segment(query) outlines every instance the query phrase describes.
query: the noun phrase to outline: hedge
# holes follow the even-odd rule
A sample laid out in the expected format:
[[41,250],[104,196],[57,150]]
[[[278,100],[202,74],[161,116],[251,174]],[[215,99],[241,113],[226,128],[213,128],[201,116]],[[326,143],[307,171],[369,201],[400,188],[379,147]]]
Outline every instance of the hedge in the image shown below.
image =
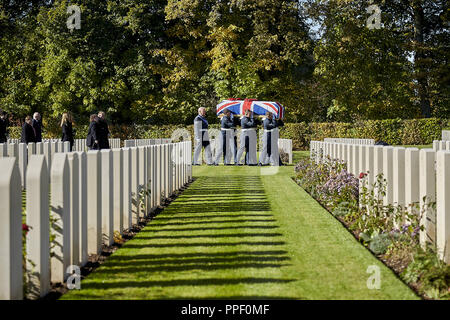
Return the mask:
[[[293,146],[294,150],[308,150],[310,140],[322,140],[327,137],[331,138],[335,137],[344,138],[361,138],[374,139],[377,141],[383,141],[391,145],[424,145],[431,144],[433,140],[441,140],[441,130],[450,128],[450,120],[433,118],[424,119],[402,120],[403,119],[372,120],[360,121],[353,123],[341,123],[337,122],[321,123],[288,123],[280,130],[280,138],[293,139]],[[177,129],[187,129],[193,137],[193,125],[188,126],[164,125],[160,126],[152,125],[111,125],[110,129],[112,137],[121,139],[154,138],[170,138],[173,132]],[[88,125],[75,126],[76,134],[76,138],[86,138]],[[18,127],[9,128],[11,138],[20,138],[21,128]],[[43,132],[44,138],[57,138],[61,136],[57,133]],[[212,124],[210,128],[219,128],[219,124]]]

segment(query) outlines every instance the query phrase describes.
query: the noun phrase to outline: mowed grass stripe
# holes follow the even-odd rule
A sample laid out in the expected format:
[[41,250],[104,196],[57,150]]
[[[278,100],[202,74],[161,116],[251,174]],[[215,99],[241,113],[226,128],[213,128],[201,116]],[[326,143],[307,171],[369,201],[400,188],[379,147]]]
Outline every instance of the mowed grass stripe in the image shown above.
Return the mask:
[[69,292],[63,299],[109,299],[216,298],[238,297],[243,298],[263,298],[262,294],[269,286],[281,286],[292,279],[282,279],[279,269],[290,262],[284,249],[283,235],[277,230],[278,226],[265,196],[260,177],[230,176],[225,178],[211,177],[199,177],[184,193],[149,224],[146,228],[108,259],[106,263],[82,282],[82,290]]
[[[63,299],[177,299],[181,298],[236,299],[256,298],[267,299],[416,299],[415,294],[367,250],[335,219],[302,189],[292,181],[293,170],[291,166],[281,168],[276,175],[261,175],[261,169],[256,167],[196,167],[193,174],[198,178],[184,193],[158,216],[140,233],[109,258],[107,262],[82,282],[82,290],[69,292]],[[369,265],[379,266],[381,273],[381,289],[372,291],[366,286],[370,275],[366,272]]]

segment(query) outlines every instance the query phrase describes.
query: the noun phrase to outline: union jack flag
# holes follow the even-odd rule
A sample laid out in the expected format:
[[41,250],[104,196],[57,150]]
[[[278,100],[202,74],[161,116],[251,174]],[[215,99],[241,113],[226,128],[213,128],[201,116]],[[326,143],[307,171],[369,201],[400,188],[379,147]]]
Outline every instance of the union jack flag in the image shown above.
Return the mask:
[[255,99],[230,99],[220,102],[216,107],[216,114],[218,115],[222,113],[226,109],[230,110],[233,114],[237,114],[244,115],[246,110],[251,110],[254,114],[259,115],[265,115],[267,111],[273,113],[275,117],[279,119],[283,119],[285,111],[283,106],[279,102],[259,101]]

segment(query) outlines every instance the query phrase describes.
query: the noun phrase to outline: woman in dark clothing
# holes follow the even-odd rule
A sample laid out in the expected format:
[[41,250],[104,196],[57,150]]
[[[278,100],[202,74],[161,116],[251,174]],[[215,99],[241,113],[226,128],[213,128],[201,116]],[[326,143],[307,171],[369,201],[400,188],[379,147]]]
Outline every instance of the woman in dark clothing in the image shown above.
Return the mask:
[[62,117],[61,123],[62,133],[62,142],[70,141],[70,150],[71,152],[73,147],[74,141],[74,137],[72,123],[72,118],[70,114],[71,113],[64,113]]
[[99,149],[98,140],[98,118],[96,114],[92,114],[90,117],[90,123],[87,136],[86,143],[87,147],[91,150],[97,150]]
[[29,143],[35,143],[36,141],[35,133],[33,128],[32,125],[32,120],[31,116],[27,116],[25,119],[25,123],[23,124],[22,129],[21,142],[24,143],[28,144]]
[[6,112],[0,109],[0,143],[6,143],[7,141],[7,136],[6,138],[7,133],[8,121]]
[[109,130],[108,125],[106,121],[106,117],[105,112],[101,111],[98,114],[98,133],[97,137],[98,139],[99,149],[110,149],[109,140],[108,141],[109,135]]

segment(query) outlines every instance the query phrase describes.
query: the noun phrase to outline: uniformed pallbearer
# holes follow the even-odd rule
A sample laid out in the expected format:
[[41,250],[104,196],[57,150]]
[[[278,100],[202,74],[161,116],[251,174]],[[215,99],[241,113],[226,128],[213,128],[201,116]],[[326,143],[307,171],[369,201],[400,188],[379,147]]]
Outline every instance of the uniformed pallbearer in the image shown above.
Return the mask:
[[261,152],[259,161],[259,165],[266,165],[270,163],[276,166],[280,165],[278,147],[279,131],[278,127],[283,125],[282,121],[274,118],[272,112],[267,112],[266,117],[263,122],[264,131],[262,144],[263,148]]
[[199,157],[201,153],[203,146],[205,149],[205,153],[206,161],[208,165],[212,165],[212,157],[210,144],[208,132],[208,122],[206,118],[206,108],[200,107],[198,110],[198,116],[194,120],[195,147],[194,152],[193,165],[200,165],[199,161]]
[[216,152],[215,165],[218,165],[223,154],[224,160],[224,165],[231,165],[231,159],[234,158],[235,151],[234,138],[234,134],[235,128],[234,123],[231,117],[231,113],[227,108],[224,112],[224,115],[221,120],[221,129],[220,142],[217,148]]
[[245,115],[241,120],[241,126],[240,147],[237,153],[236,160],[236,165],[240,165],[240,159],[245,149],[247,151],[246,158],[246,165],[257,165],[256,148],[257,141],[256,134],[256,129],[258,122],[253,116],[253,112],[249,110],[246,110]]

